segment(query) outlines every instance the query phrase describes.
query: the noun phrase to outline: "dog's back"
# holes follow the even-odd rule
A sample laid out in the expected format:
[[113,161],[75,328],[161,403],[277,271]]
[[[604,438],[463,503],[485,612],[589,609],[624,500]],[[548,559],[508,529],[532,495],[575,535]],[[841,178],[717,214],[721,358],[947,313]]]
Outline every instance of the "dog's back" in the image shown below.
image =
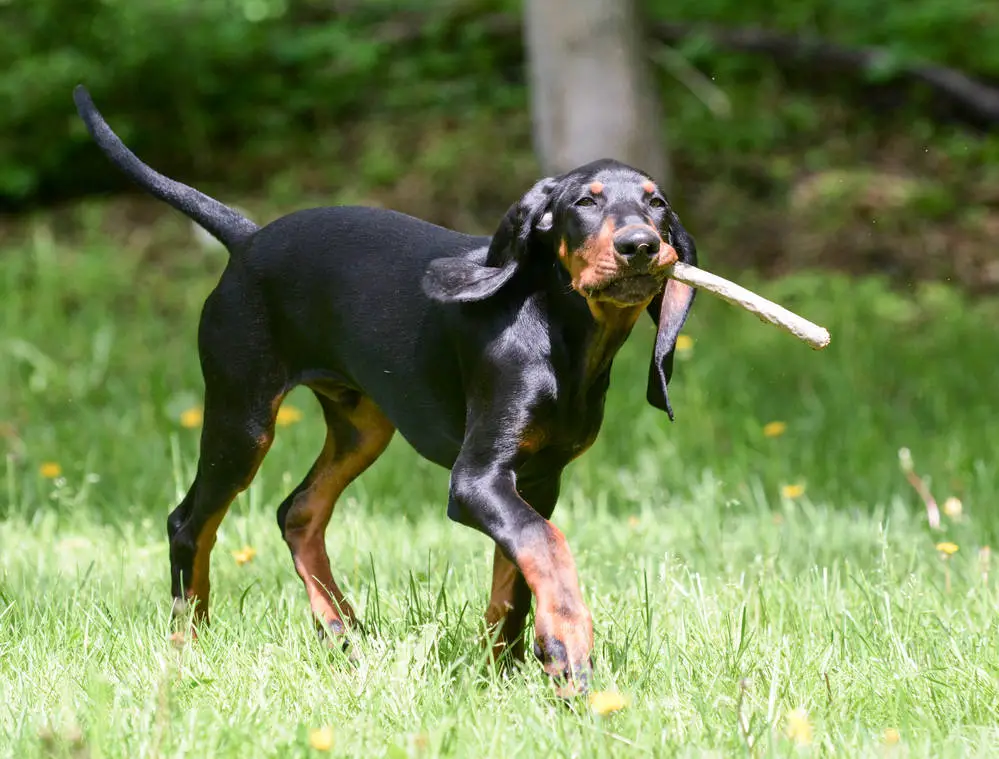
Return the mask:
[[[280,218],[255,233],[241,253],[232,258],[219,286],[219,297],[260,298],[276,350],[295,381],[345,384],[369,395],[422,455],[448,466],[459,448],[464,424],[461,359],[441,335],[461,328],[466,309],[433,301],[422,292],[421,281],[431,259],[450,256],[481,255],[490,239],[462,234],[395,211],[376,208],[347,206],[308,209]],[[447,440],[438,438],[443,430],[450,432]]]

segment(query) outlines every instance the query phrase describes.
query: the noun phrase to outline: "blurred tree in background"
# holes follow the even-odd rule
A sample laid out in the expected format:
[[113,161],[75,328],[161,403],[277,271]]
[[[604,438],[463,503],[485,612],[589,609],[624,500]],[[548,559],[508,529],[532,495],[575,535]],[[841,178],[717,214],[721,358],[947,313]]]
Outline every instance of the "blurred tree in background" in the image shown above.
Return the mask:
[[[37,208],[92,194],[129,189],[91,145],[71,106],[72,85],[85,82],[117,131],[144,159],[175,176],[231,198],[296,206],[308,202],[375,201],[462,228],[489,229],[499,214],[542,170],[534,156],[523,3],[513,0],[8,0],[0,6],[0,208],[13,211]],[[995,251],[999,236],[999,109],[990,83],[999,79],[999,3],[974,0],[800,0],[634,0],[643,21],[641,55],[650,68],[676,179],[673,188],[694,229],[709,232],[711,262],[776,271],[815,263],[900,277],[952,277],[976,289],[999,286]]]
[[545,174],[561,173],[596,159],[612,157],[645,170],[666,187],[670,186],[664,124],[646,50],[649,42],[641,28],[635,0],[527,0],[524,22],[530,72],[529,86],[534,124],[534,145]]

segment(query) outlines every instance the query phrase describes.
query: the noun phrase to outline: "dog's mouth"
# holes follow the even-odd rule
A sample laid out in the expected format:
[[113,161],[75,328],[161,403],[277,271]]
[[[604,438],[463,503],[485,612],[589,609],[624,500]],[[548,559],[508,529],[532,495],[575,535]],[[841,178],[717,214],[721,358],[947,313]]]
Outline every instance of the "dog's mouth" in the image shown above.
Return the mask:
[[646,302],[662,289],[662,277],[649,273],[642,273],[623,276],[597,288],[591,289],[588,295],[592,299],[602,301],[609,301],[621,305],[636,305]]

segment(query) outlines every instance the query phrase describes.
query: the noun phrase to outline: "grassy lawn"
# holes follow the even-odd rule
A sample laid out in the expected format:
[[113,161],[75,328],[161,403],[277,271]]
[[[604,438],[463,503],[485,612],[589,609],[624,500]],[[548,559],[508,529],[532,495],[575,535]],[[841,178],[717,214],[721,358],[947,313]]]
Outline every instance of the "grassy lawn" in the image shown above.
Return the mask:
[[[674,425],[643,401],[652,325],[642,323],[617,363],[605,427],[596,446],[570,468],[555,519],[572,544],[596,627],[596,690],[623,694],[625,708],[601,716],[586,704],[562,707],[534,662],[506,677],[488,667],[478,640],[493,550],[484,537],[445,519],[447,473],[420,461],[398,437],[384,458],[345,494],[327,535],[335,573],[367,626],[356,667],[324,649],[312,633],[305,596],[275,524],[275,507],[309,467],[323,439],[318,410],[308,393],[294,392],[286,404],[303,415],[283,428],[255,483],[224,521],[213,557],[213,627],[193,645],[171,642],[165,517],[187,488],[196,461],[197,429],[183,426],[202,389],[194,341],[198,307],[222,269],[221,254],[184,250],[153,266],[89,233],[69,247],[41,223],[31,238],[4,247],[0,256],[0,493],[0,757],[320,756],[310,742],[331,737],[331,755],[368,757],[755,756],[994,756],[999,749],[999,676],[996,573],[984,548],[998,543],[999,439],[994,426],[999,302],[969,302],[941,286],[894,293],[877,280],[855,281],[817,273],[766,284],[742,280],[831,329],[834,344],[819,354],[709,296],[699,298],[673,385]],[[933,532],[897,461],[905,445],[939,501],[956,496],[964,509]],[[945,562],[934,546],[945,540],[960,548]],[[769,422],[784,422],[782,435],[764,435]],[[248,546],[257,554],[241,564],[234,555]]]

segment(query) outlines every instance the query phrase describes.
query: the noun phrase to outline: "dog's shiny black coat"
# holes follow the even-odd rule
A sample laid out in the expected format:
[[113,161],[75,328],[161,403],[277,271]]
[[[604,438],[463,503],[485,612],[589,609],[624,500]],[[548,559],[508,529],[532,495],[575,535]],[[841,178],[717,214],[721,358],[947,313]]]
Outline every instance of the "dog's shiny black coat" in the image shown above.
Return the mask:
[[[261,228],[228,207],[145,166],[112,133],[81,87],[75,93],[78,110],[102,151],[140,185],[197,221],[226,245],[232,256],[203,308],[198,341],[206,388],[204,429],[196,481],[169,520],[173,597],[208,605],[207,559],[218,523],[235,494],[247,487],[269,446],[280,401],[295,385],[308,385],[321,404],[330,430],[323,456],[279,509],[279,521],[308,590],[326,558],[321,534],[338,493],[379,455],[395,428],[424,457],[452,471],[447,515],[490,536],[518,572],[498,593],[507,613],[503,636],[519,637],[532,592],[538,597],[537,652],[553,674],[588,672],[593,629],[560,533],[550,524],[563,468],[591,444],[600,428],[613,358],[642,309],[660,323],[647,391],[649,401],[673,416],[667,398],[675,342],[693,299],[693,291],[664,276],[665,265],[677,258],[696,265],[695,245],[648,175],[613,161],[600,161],[538,183],[508,210],[494,237],[468,236],[394,211],[361,207],[319,208],[292,213]],[[344,628],[343,601],[329,576],[339,607],[332,610],[310,591],[315,613],[336,633]]]

